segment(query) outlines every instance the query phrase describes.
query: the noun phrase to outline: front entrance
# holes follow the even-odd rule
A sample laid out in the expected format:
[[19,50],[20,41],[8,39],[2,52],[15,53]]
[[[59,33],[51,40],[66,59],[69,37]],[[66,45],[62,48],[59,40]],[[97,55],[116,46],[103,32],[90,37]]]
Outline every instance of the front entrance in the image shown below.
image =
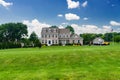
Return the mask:
[[52,40],[47,40],[47,45],[50,46],[52,45]]
[[66,44],[66,40],[62,40],[61,42],[64,47]]

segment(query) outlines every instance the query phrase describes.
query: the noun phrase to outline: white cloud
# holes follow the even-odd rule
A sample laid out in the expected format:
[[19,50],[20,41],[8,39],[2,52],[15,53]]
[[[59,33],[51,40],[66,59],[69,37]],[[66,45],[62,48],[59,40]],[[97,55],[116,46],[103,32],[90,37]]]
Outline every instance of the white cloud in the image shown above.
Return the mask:
[[70,20],[68,21],[73,20],[79,20],[80,18],[78,15],[70,13],[66,14],[65,15],[66,20]]
[[79,0],[78,2],[77,0],[76,2],[71,0],[67,0],[68,8],[69,9],[78,8],[80,4]]
[[84,1],[86,2],[83,2],[82,7],[86,7],[88,3],[88,1]]
[[76,34],[89,33],[98,33],[96,34],[101,33],[111,32],[111,26],[104,26],[101,28],[97,27],[99,26],[93,25],[84,25],[80,26],[76,24],[74,24],[70,25],[74,28]]
[[39,36],[37,37],[41,37],[41,32],[42,28],[46,27],[50,27],[51,25],[44,23],[39,22],[37,19],[35,19],[31,21],[27,20],[24,20],[23,23],[24,24],[28,26],[28,35],[30,35],[33,31]]
[[7,8],[12,5],[13,5],[13,3],[4,1],[5,0],[0,0],[0,5],[1,5]]
[[84,17],[83,20],[88,20],[88,18],[86,17]]
[[63,17],[63,15],[61,14],[56,15],[59,17]]
[[61,25],[60,24],[58,28],[60,29],[64,29],[65,27]]
[[103,26],[103,29],[107,29],[111,30],[111,26],[105,26],[107,25]]
[[110,24],[113,26],[120,26],[120,22],[112,21],[110,21]]
[[120,28],[119,28],[114,31],[115,32],[120,32]]
[[63,25],[68,25],[70,23],[65,22],[63,23],[61,24]]

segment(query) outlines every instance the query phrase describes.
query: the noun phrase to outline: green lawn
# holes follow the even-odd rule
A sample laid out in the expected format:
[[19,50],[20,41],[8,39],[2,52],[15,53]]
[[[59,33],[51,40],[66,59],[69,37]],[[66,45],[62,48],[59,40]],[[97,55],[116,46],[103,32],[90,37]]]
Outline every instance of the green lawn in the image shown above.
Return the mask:
[[28,48],[14,49],[0,50],[0,80],[120,80],[120,44],[113,44],[109,46],[62,46],[42,47],[41,49],[37,48]]

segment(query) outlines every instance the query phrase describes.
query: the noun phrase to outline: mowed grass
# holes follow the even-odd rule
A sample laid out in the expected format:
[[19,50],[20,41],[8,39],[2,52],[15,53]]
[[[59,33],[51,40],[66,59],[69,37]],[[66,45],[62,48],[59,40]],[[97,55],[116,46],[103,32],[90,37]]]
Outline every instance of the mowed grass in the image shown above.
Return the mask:
[[120,80],[120,44],[113,44],[109,46],[60,46],[42,47],[41,49],[37,48],[30,48],[12,49],[0,50],[0,80]]

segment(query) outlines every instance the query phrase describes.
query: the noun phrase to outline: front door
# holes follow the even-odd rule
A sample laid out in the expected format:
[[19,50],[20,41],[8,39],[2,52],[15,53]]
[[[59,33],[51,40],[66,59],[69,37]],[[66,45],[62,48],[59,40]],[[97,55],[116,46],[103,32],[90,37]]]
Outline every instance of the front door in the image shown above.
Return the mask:
[[52,44],[52,40],[48,40],[47,43],[48,46],[51,46]]

